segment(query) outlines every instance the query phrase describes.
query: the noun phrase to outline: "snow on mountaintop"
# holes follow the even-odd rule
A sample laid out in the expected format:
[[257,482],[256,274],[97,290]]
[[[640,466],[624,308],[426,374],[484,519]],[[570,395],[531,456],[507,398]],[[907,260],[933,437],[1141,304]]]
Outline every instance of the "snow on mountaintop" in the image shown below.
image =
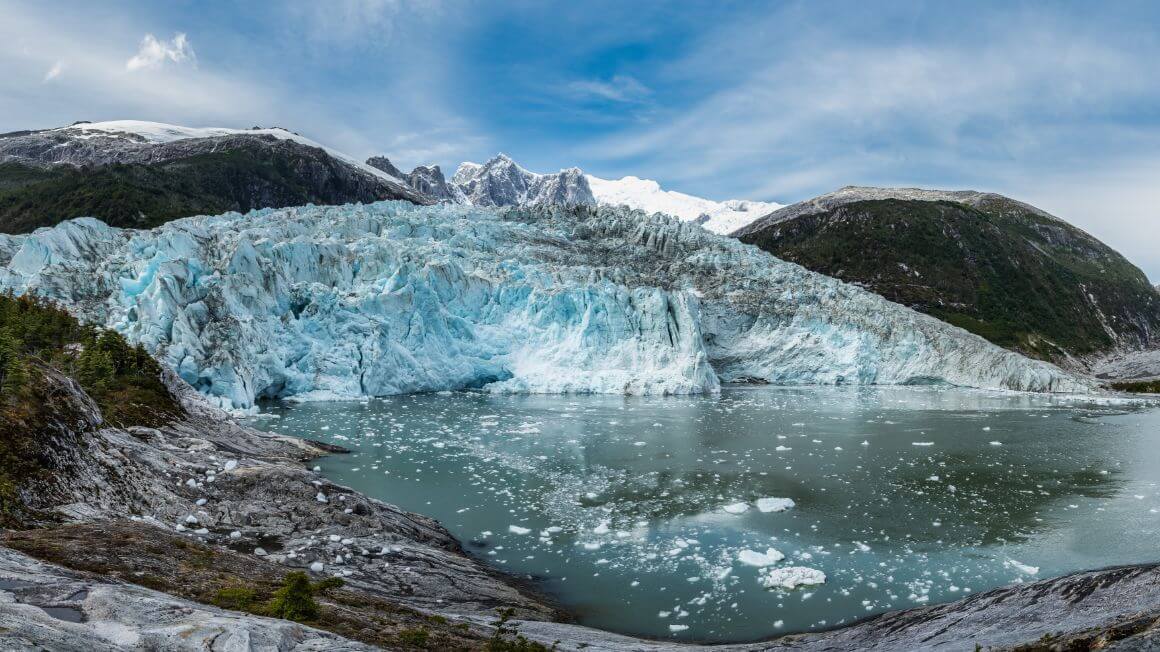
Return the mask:
[[132,120],[116,120],[100,122],[81,123],[49,130],[68,134],[74,138],[84,139],[102,136],[135,136],[144,142],[159,144],[184,140],[219,137],[234,135],[267,135],[323,150],[331,156],[378,178],[405,185],[406,181],[377,168],[365,164],[350,156],[288,130],[280,128],[266,128],[244,129],[217,127],[188,127],[156,122]]
[[730,200],[718,202],[678,192],[662,190],[656,181],[629,176],[616,180],[609,180],[587,175],[588,182],[598,203],[606,205],[623,205],[650,213],[663,213],[687,221],[697,220],[704,228],[715,233],[727,234],[783,207],[779,203],[742,200]]
[[501,153],[482,164],[468,162],[461,164],[449,183],[460,191],[455,200],[475,206],[490,206],[591,205],[596,203],[581,171],[576,167],[564,169],[554,174],[538,174],[525,169],[505,154]]
[[953,191],[916,188],[892,188],[857,186],[845,186],[839,190],[783,207],[757,221],[738,228],[731,235],[739,237],[755,232],[769,225],[804,216],[823,212],[852,202],[883,200],[926,201],[930,202],[945,201],[960,203],[975,207],[992,202],[1006,202],[1055,221],[1060,219],[1038,208],[1009,198],[999,194],[969,190]]
[[726,234],[781,208],[782,204],[742,200],[714,201],[678,192],[663,190],[656,181],[630,176],[617,180],[609,180],[585,174],[578,168],[572,167],[553,174],[543,174],[529,171],[506,154],[501,153],[484,163],[463,162],[449,182],[461,190],[467,203],[483,206],[529,206],[545,204],[593,204],[623,206],[648,213],[662,213],[686,221],[695,221],[709,231]]

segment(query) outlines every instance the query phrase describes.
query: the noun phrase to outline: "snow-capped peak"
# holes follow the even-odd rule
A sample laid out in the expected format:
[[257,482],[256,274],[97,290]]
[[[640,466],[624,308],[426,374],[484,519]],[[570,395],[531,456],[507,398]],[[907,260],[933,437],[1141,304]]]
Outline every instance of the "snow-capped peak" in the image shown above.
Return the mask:
[[717,233],[727,234],[782,207],[779,203],[733,199],[719,202],[674,191],[664,191],[656,181],[629,176],[616,180],[609,180],[587,175],[588,183],[597,202],[603,205],[623,205],[651,213],[658,212],[674,216],[685,221],[696,221],[708,230]]
[[564,169],[555,174],[541,174],[532,172],[522,167],[506,154],[500,153],[483,164],[469,162],[461,164],[450,182],[461,191],[465,202],[477,206],[531,206],[551,204],[568,205],[590,205],[596,203],[581,171],[577,168]]
[[449,183],[461,193],[465,203],[482,206],[526,206],[546,204],[591,204],[623,206],[651,213],[664,213],[686,221],[695,221],[710,231],[724,234],[729,233],[782,207],[779,203],[742,200],[714,201],[678,192],[663,190],[655,180],[629,176],[614,181],[584,174],[579,167],[566,168],[555,174],[542,174],[529,171],[503,152],[483,163],[465,162],[460,165]]

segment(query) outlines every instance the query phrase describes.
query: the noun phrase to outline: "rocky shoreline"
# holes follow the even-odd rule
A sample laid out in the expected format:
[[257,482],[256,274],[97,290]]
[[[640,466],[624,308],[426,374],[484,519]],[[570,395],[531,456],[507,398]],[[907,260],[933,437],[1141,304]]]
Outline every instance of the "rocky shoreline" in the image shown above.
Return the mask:
[[[99,409],[71,379],[48,371],[44,382],[56,385],[60,415],[43,432],[45,442],[76,442],[50,451],[60,472],[24,498],[39,516],[27,529],[6,531],[0,540],[0,650],[39,648],[58,650],[168,649],[228,650],[499,649],[684,650],[695,646],[632,638],[574,625],[548,597],[468,556],[452,535],[432,519],[404,511],[331,482],[310,469],[310,459],[330,452],[306,441],[264,433],[241,426],[171,374],[164,379],[186,414],[161,428],[113,427],[103,422]],[[883,614],[835,631],[783,636],[769,641],[713,647],[727,651],[780,649],[829,650],[1007,649],[1146,649],[1160,644],[1160,566],[1145,565],[1088,572],[985,592],[957,602]],[[344,585],[320,598],[323,614],[310,626],[260,615],[247,606],[273,593],[287,572],[304,571],[314,579],[341,576]],[[504,637],[496,638],[496,611],[513,609]],[[517,629],[527,647],[495,647],[518,644]]]

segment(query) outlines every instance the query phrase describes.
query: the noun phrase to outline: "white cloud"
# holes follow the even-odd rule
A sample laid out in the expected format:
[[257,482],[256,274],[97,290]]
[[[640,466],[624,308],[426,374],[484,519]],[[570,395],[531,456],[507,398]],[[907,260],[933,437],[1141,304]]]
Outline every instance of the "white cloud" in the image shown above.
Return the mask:
[[616,75],[607,80],[582,80],[574,81],[567,85],[567,89],[571,95],[579,97],[592,97],[615,102],[639,102],[651,94],[652,90],[632,76],[624,75]]
[[[0,121],[5,125],[0,131],[59,126],[81,120],[139,119],[199,125],[243,126],[280,121],[283,95],[270,79],[201,69],[186,65],[175,66],[163,84],[141,70],[127,71],[124,44],[136,34],[144,33],[138,26],[97,23],[99,15],[88,21],[62,21],[51,11],[35,5],[7,5],[0,1],[0,70]],[[193,56],[188,40],[177,39],[177,51]],[[58,64],[62,73],[53,80],[48,78]],[[173,50],[173,40],[164,45]],[[67,78],[68,84],[57,83]]]
[[58,60],[51,67],[46,73],[43,80],[46,83],[56,79],[63,73],[64,66],[63,62]]
[[[667,184],[701,196],[796,201],[849,184],[968,188],[1000,192],[1035,204],[1088,230],[1141,266],[1155,281],[1160,273],[1160,192],[1155,175],[1160,168],[1160,126],[1143,119],[1160,105],[1153,62],[1160,53],[1153,36],[1125,33],[1110,39],[1098,26],[1025,14],[994,26],[985,22],[964,27],[969,39],[933,37],[850,38],[832,25],[793,33],[775,29],[776,21],[749,30],[735,24],[705,34],[700,46],[648,76],[658,90],[658,115],[648,123],[635,125],[579,146],[572,156],[610,175],[630,173],[661,179]],[[665,87],[707,89],[703,98],[687,106],[665,107]],[[736,45],[765,41],[770,47],[748,48]],[[780,34],[779,39],[760,38],[761,31]]]
[[755,41],[730,25],[731,38],[706,37],[707,47],[671,64],[669,83],[718,89],[689,107],[663,113],[648,126],[615,133],[581,150],[582,155],[607,161],[625,161],[645,173],[709,196],[742,196],[789,201],[857,182],[998,186],[1004,175],[1025,167],[1045,176],[1064,170],[1090,168],[1092,155],[1105,156],[1118,145],[1141,147],[1148,142],[1117,132],[1115,115],[1128,106],[1157,103],[1160,93],[1154,82],[1153,59],[1130,46],[1091,35],[1079,28],[1028,21],[1028,25],[978,32],[973,40],[862,42],[831,34],[832,43],[815,33],[787,36],[773,48],[723,52],[726,43]]
[[[459,87],[450,80],[446,50],[455,43],[456,25],[439,24],[439,38],[430,37],[428,5],[408,2],[392,20],[392,2],[369,2],[364,15],[354,1],[341,4],[342,19],[326,25],[333,39],[359,26],[371,30],[360,35],[364,42],[372,42],[388,23],[401,21],[389,50],[403,53],[380,64],[362,58],[357,61],[376,82],[333,83],[328,77],[357,55],[338,50],[351,44],[316,41],[306,18],[331,3],[293,2],[300,10],[257,12],[263,28],[284,37],[233,42],[234,25],[224,26],[228,34],[206,28],[194,35],[199,52],[209,47],[215,57],[198,58],[198,66],[189,65],[195,57],[189,38],[143,43],[140,64],[159,59],[166,79],[156,80],[157,70],[128,70],[125,46],[148,31],[132,11],[117,15],[97,7],[79,9],[66,21],[41,4],[0,2],[0,127],[0,131],[59,126],[82,120],[140,119],[194,126],[248,127],[255,124],[284,126],[358,158],[385,152],[402,165],[433,162],[454,163],[499,148],[486,140],[485,131],[446,98],[459,96]],[[43,83],[45,72],[61,60],[68,83]],[[304,40],[329,51],[304,53],[298,49]],[[227,68],[215,64],[225,51],[233,60]],[[168,51],[186,54],[185,64],[176,62]]]
[[180,63],[190,62],[196,64],[196,55],[185,33],[178,32],[170,41],[161,41],[151,34],[146,34],[141,42],[138,52],[125,63],[126,70],[132,71],[158,68],[167,62]]

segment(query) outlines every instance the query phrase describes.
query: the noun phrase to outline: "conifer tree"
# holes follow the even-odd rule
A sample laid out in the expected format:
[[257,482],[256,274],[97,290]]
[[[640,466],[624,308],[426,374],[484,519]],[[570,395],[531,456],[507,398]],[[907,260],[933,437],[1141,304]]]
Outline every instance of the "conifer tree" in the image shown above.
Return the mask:
[[27,384],[28,374],[22,350],[23,346],[20,341],[12,337],[10,333],[5,330],[0,330],[0,394],[7,396],[13,396],[19,394]]

